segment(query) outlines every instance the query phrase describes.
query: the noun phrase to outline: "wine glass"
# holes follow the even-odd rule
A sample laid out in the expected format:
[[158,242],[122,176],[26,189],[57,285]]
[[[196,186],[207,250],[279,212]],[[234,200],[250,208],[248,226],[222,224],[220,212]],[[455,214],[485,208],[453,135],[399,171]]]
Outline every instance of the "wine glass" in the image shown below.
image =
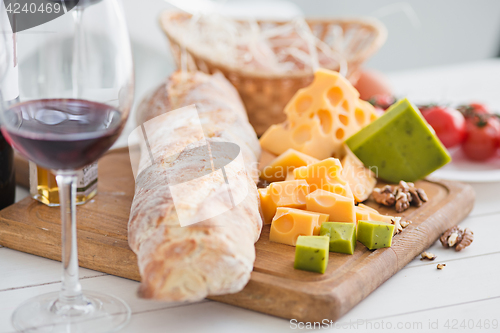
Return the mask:
[[134,85],[132,55],[122,4],[119,0],[81,0],[77,2],[42,2],[45,7],[51,5],[52,11],[61,10],[64,14],[44,24],[16,33],[17,47],[19,102],[12,104],[4,101],[0,114],[2,132],[11,145],[28,159],[55,173],[60,195],[62,235],[62,257],[63,271],[61,291],[37,296],[27,301],[14,311],[12,322],[15,328],[24,332],[108,332],[117,330],[125,325],[130,317],[130,309],[121,299],[107,294],[87,291],[82,292],[78,276],[75,193],[76,189],[76,170],[94,162],[110,148],[120,134],[126,122],[133,101]]

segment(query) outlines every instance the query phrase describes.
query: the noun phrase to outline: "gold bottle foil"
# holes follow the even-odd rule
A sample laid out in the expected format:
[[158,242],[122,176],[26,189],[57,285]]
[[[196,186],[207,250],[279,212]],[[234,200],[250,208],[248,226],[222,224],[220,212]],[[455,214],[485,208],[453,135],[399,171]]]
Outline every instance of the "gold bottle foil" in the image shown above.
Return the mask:
[[[30,193],[33,198],[49,206],[59,206],[59,193],[57,183],[54,174],[48,170],[38,166],[34,163],[30,161]],[[85,167],[77,172],[77,185],[76,204],[78,205],[86,203],[94,197],[97,193],[98,169],[97,162]]]

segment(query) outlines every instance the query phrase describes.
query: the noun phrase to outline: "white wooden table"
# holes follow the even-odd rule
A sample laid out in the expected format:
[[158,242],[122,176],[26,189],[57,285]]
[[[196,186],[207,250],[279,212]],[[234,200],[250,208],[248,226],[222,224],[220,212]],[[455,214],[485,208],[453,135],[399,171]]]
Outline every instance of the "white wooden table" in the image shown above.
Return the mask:
[[[473,184],[477,194],[476,206],[470,216],[462,222],[462,226],[471,228],[475,235],[475,241],[470,247],[460,252],[442,248],[438,241],[429,250],[438,256],[435,262],[422,262],[417,258],[390,279],[336,323],[339,331],[394,331],[438,332],[449,331],[500,332],[500,183]],[[131,307],[133,314],[130,322],[122,332],[248,332],[278,332],[295,331],[298,326],[285,320],[207,300],[193,304],[168,304],[141,300],[136,297],[137,282],[81,268],[80,274],[84,288],[111,293],[123,298]],[[391,74],[390,78],[396,91],[418,102],[445,100],[455,102],[480,100],[500,109],[500,60],[489,60],[476,63]],[[20,303],[38,294],[60,290],[61,263],[0,247],[0,333],[13,332],[10,320],[11,314]],[[439,262],[448,264],[444,270],[438,271],[435,266]],[[331,331],[336,326],[328,324]],[[498,326],[493,328],[494,320]],[[25,191],[18,196],[26,195]]]

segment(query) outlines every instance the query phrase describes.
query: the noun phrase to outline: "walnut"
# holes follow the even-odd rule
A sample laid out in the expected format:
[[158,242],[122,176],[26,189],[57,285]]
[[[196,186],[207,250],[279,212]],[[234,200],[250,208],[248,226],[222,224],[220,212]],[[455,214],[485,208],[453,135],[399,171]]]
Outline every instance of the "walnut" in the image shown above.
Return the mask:
[[398,193],[396,197],[396,201],[395,206],[396,212],[400,213],[404,211],[409,208],[411,200],[411,194],[403,191],[398,191]]
[[428,201],[428,198],[424,190],[415,187],[414,183],[408,183],[404,181],[400,181],[400,183],[396,186],[387,185],[382,188],[377,188],[373,190],[372,195],[374,200],[378,203],[387,206],[395,206],[396,211],[400,213],[409,208],[411,204],[420,207],[424,203]]
[[422,252],[421,255],[421,260],[429,260],[431,261],[436,259],[437,257],[437,256],[429,252]]
[[395,201],[396,201],[393,193],[391,192],[386,191],[385,189],[383,190],[377,188],[373,190],[372,194],[374,198],[374,199],[377,203],[382,204],[386,206],[390,206],[394,205]]
[[470,229],[466,228],[465,230],[458,226],[454,226],[444,232],[440,238],[440,241],[445,248],[454,247],[456,251],[460,251],[471,244],[473,240],[473,233]]
[[437,264],[437,269],[441,270],[447,265],[444,263],[442,264]]
[[401,221],[400,224],[403,229],[407,227],[408,225],[412,223],[412,221]]
[[461,233],[459,232],[452,232],[448,238],[447,242],[449,247],[453,247],[458,241],[458,244],[461,240]]
[[392,223],[395,227],[394,226],[394,231],[393,235],[399,234],[403,229],[403,227],[401,225],[401,217],[393,217],[395,218],[391,219],[391,225]]
[[416,191],[419,197],[423,202],[427,202],[428,200],[428,198],[424,190],[420,188],[416,188]]
[[418,193],[416,188],[412,187],[414,188],[410,188],[409,191],[412,200],[411,201],[414,205],[418,207],[422,206],[423,202],[423,201],[420,197]]
[[[408,192],[410,188],[410,187],[409,183],[404,182],[406,181],[401,180],[399,184],[400,189],[401,189],[406,192]],[[412,184],[411,182],[410,184]]]
[[472,243],[474,239],[473,232],[468,228],[466,228],[463,233],[462,240],[456,245],[455,249],[456,251],[460,251],[471,244]]

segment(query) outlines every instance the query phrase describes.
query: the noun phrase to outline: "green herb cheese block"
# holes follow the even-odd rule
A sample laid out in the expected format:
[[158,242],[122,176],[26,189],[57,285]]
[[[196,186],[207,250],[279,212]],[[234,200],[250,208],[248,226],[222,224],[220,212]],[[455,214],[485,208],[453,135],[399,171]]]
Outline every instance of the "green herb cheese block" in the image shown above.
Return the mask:
[[349,254],[353,254],[356,246],[356,225],[353,223],[329,222],[325,222],[321,224],[320,232],[320,236],[329,236],[329,252],[335,252]]
[[432,129],[421,115],[420,111],[405,98],[392,105],[385,114],[346,140],[346,144],[355,155],[369,168],[376,173],[377,177],[396,184],[401,180],[410,181],[415,181],[428,175],[452,160],[446,149],[439,140]]
[[380,248],[390,247],[392,243],[392,239],[394,230],[394,225],[383,222],[371,221],[362,221],[358,221],[357,234],[357,240],[359,241],[369,249],[372,250]]
[[329,236],[299,236],[297,240],[296,245],[294,268],[297,269],[321,273],[325,273],[328,264],[329,250]]

